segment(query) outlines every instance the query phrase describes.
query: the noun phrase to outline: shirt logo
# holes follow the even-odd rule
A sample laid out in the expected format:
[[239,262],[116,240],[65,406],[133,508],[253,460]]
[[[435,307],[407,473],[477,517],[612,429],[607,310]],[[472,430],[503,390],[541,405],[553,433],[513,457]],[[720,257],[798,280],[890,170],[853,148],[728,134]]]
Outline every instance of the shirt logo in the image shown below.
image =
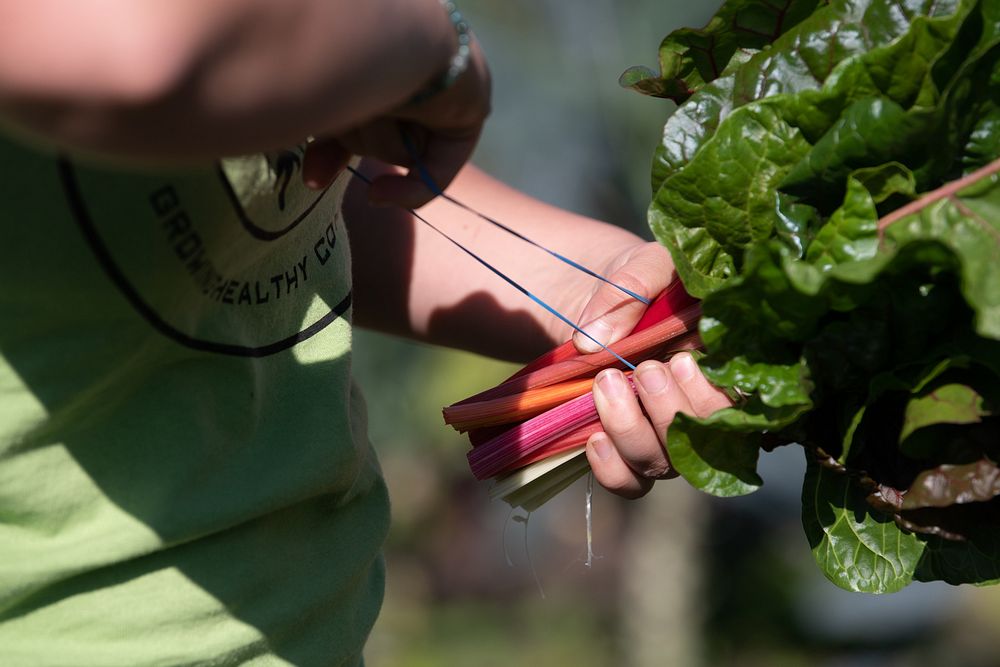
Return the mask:
[[302,148],[227,161],[213,168],[163,173],[119,173],[77,165],[65,158],[60,161],[60,173],[68,202],[85,237],[101,267],[135,311],[162,334],[187,347],[222,354],[257,357],[278,353],[312,336],[348,314],[351,303],[349,262],[339,207],[346,176],[321,193],[310,190],[298,178],[302,157]]

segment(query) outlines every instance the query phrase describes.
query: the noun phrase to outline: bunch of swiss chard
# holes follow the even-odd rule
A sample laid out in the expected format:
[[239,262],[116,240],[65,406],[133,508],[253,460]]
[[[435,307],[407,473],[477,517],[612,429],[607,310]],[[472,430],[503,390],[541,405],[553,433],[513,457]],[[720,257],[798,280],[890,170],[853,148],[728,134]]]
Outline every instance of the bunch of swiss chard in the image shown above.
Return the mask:
[[627,359],[634,363],[647,359],[669,359],[675,352],[700,346],[696,329],[701,307],[676,281],[652,302],[629,336],[610,346],[617,356],[608,349],[589,354],[578,353],[572,341],[568,341],[530,363],[501,384],[443,409],[446,423],[467,434],[473,446],[468,456],[473,475],[482,480],[493,478],[492,496],[528,511],[534,510],[589,470],[584,451],[585,442],[602,427],[591,392],[594,377],[604,368],[625,366],[619,360]]
[[679,30],[660,44],[660,73],[633,67],[622,76],[623,85],[677,102],[653,161],[650,223],[656,237],[669,248],[686,290],[701,301],[702,369],[711,381],[743,396],[735,406],[702,420],[679,416],[666,435],[672,464],[691,485],[721,497],[751,493],[763,483],[755,470],[760,450],[797,442],[809,461],[802,491],[803,524],[817,562],[830,580],[851,591],[892,592],[915,580],[986,584],[1000,579],[1000,201],[1000,0],[729,0],[703,30]]

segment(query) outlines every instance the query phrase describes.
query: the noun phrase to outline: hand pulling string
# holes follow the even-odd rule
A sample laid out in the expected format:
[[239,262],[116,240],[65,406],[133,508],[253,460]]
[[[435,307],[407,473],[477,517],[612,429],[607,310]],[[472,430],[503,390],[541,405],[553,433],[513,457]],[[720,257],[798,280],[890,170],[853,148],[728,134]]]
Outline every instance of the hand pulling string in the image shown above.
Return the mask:
[[[406,209],[410,214],[433,230],[509,284],[563,322],[612,355],[630,369],[635,371],[635,366],[589,334],[580,327],[554,308],[499,270],[467,248],[412,209]],[[357,178],[371,186],[372,181],[366,176],[348,164],[347,169]]]

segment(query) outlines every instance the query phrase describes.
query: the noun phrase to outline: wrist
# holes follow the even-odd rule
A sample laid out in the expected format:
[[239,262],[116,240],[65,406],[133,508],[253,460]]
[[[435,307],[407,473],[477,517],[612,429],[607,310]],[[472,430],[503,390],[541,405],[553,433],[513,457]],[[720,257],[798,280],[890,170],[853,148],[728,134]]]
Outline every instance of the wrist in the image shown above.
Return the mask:
[[448,60],[444,65],[438,67],[428,81],[411,96],[407,102],[407,106],[419,104],[452,87],[468,68],[473,57],[473,36],[467,21],[452,0],[437,0],[441,10],[447,19],[450,27],[450,51]]

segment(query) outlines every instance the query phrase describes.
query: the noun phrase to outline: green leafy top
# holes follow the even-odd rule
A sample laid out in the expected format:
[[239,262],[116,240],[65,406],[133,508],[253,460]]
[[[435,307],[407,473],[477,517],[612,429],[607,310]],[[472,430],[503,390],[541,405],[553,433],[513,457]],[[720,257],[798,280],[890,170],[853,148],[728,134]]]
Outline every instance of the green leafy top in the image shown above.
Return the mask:
[[670,34],[662,41],[659,51],[660,72],[656,73],[644,66],[635,66],[625,71],[620,78],[620,84],[648,95],[670,99],[678,103],[684,102],[696,89],[716,79],[726,71],[732,60],[749,51],[762,49],[811,13],[817,6],[819,0],[786,0],[782,3],[765,0],[744,0],[725,4],[703,29],[680,29]]
[[[1000,5],[996,0],[788,2],[784,5],[732,0],[703,31],[679,31],[663,40],[660,78],[625,76],[630,87],[683,101],[666,125],[654,162],[650,224],[657,238],[668,247],[687,290],[702,300],[703,370],[714,383],[737,388],[748,400],[702,421],[680,417],[668,432],[668,450],[678,471],[694,485],[721,496],[752,492],[761,483],[755,471],[758,449],[795,441],[806,447],[810,462],[803,493],[804,524],[818,562],[832,581],[852,590],[888,593],[916,578],[983,583],[1000,579],[1000,529],[994,530],[1000,441],[995,405],[1000,398],[1000,135]],[[752,15],[760,26],[769,15],[768,40],[755,42],[741,29]],[[724,68],[705,68],[711,60],[727,62]],[[685,96],[673,94],[683,81]]]

